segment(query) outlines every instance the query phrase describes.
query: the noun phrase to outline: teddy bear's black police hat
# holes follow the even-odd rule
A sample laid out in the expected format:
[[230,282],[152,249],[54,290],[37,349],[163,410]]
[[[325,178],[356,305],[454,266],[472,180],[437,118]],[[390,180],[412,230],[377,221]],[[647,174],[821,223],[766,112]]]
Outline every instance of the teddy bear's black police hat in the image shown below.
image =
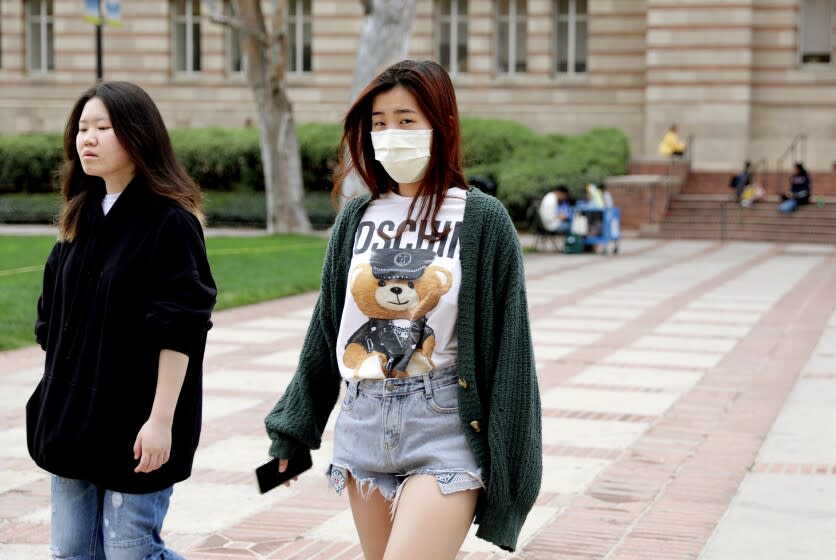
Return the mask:
[[378,249],[373,251],[370,260],[373,277],[380,279],[397,279],[414,280],[422,276],[426,267],[434,261],[436,255],[434,251],[427,249]]

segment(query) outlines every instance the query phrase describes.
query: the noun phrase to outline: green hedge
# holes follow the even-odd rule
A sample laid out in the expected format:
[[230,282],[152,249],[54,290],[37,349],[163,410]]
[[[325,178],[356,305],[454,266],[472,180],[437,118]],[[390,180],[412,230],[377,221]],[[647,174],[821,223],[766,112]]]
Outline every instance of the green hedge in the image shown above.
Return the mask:
[[193,178],[206,190],[228,191],[237,190],[264,190],[263,171],[260,154],[258,129],[252,128],[234,129],[214,128],[203,129],[182,129],[170,131],[172,143],[179,159]]
[[[203,208],[209,226],[226,226],[243,225],[255,227],[264,227],[266,220],[265,196],[263,192],[243,191],[224,192],[220,191],[205,192]],[[0,223],[37,223],[46,224],[53,223],[60,209],[61,197],[58,193],[17,193],[15,194],[0,194]],[[310,192],[305,198],[305,206],[312,225],[315,229],[327,229],[333,222],[336,214],[331,202],[330,192]]]
[[49,192],[55,188],[57,172],[63,159],[63,142],[61,134],[26,134],[15,136],[0,136],[0,192],[24,192],[28,193]]
[[342,135],[342,125],[309,123],[297,126],[297,133],[300,145],[300,154],[306,191],[311,192],[330,192],[332,186],[331,177],[338,158],[337,154],[339,142]]
[[[207,191],[264,191],[264,184],[259,142],[259,130],[254,128],[235,129],[206,128],[202,129],[174,129],[169,132],[178,157],[192,177]],[[0,192],[37,193],[58,190],[57,175],[63,156],[61,135],[37,133],[17,136],[0,136]],[[340,125],[304,124],[297,126],[305,187],[309,192],[330,189],[330,178],[341,133]]]
[[[204,200],[204,210],[209,226],[219,226],[247,225],[257,227],[263,227],[266,223],[266,208],[264,192],[241,192],[206,192]],[[312,226],[316,229],[326,229],[332,225],[336,215],[329,192],[308,192],[305,198],[305,207]]]
[[58,193],[24,193],[0,194],[0,223],[24,224],[29,223],[53,223],[60,211],[62,196]]
[[567,185],[575,198],[582,197],[586,183],[602,184],[607,176],[621,175],[627,173],[629,157],[629,142],[627,136],[615,129],[594,129],[586,133],[577,136],[545,135],[539,137],[537,142],[515,152],[509,159],[494,166],[494,178],[499,187],[498,196],[515,219],[521,219],[531,199],[544,193],[548,188],[563,184]]
[[[601,183],[607,176],[626,174],[629,157],[629,143],[625,134],[615,129],[595,129],[579,135],[538,134],[514,121],[464,117],[462,121],[463,149],[468,176],[483,175],[495,181],[498,186],[497,196],[504,203],[515,220],[521,220],[531,199],[558,184],[567,184],[577,197],[587,182]],[[258,130],[254,128],[235,129],[208,128],[170,131],[175,150],[189,172],[208,194],[207,215],[212,216],[213,199],[220,199],[219,193],[261,193],[264,188]],[[14,137],[0,137],[0,192],[37,193],[56,189],[54,174],[61,160],[61,136],[52,134],[33,134]],[[342,127],[337,124],[304,124],[297,127],[303,168],[303,179],[307,193],[324,193],[331,188],[331,177]],[[218,211],[219,221],[235,221],[234,216],[239,216],[241,223],[257,223],[256,214],[263,215],[263,200],[258,204],[259,197],[232,197],[216,207],[230,206]],[[8,213],[4,215],[0,205],[0,221],[8,221]],[[325,216],[327,212],[317,209],[315,216]]]
[[466,117],[461,120],[462,142],[465,164],[468,169],[492,165],[510,158],[519,151],[537,143],[538,135],[523,125],[513,121],[470,117]]

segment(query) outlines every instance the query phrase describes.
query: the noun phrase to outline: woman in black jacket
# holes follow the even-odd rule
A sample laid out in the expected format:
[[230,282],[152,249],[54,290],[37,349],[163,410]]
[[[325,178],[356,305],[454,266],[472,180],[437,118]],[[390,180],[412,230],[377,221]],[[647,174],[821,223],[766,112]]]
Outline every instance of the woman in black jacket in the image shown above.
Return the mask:
[[811,183],[809,175],[802,163],[798,162],[795,165],[795,171],[790,180],[790,193],[781,194],[782,203],[781,210],[785,212],[792,212],[800,205],[804,205],[809,203],[811,194]]
[[207,259],[201,224],[200,190],[175,157],[162,117],[146,91],[128,82],[108,82],[93,87],[78,99],[66,124],[64,140],[65,160],[61,178],[64,201],[59,219],[59,239],[47,260],[35,328],[36,340],[46,352],[44,375],[27,405],[27,439],[30,454],[39,466],[52,473],[51,555],[55,558],[182,559],[166,547],[159,535],[174,483],[189,477],[201,426],[202,361],[216,290]]

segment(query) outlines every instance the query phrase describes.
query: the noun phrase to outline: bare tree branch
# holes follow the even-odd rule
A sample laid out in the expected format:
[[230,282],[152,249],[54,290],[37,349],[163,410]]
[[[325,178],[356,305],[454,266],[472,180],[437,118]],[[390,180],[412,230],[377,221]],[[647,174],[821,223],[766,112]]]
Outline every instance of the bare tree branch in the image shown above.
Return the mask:
[[265,44],[268,42],[268,38],[262,33],[258,29],[247,26],[240,19],[223,15],[217,15],[213,14],[208,17],[208,20],[214,23],[226,26],[256,39]]
[[209,15],[205,17],[208,21],[225,26],[240,32],[246,35],[257,39],[264,44],[267,44],[268,40],[267,36],[259,29],[248,25],[238,16],[231,16],[225,15],[222,11],[223,2],[217,2],[214,0],[208,0],[210,11]]

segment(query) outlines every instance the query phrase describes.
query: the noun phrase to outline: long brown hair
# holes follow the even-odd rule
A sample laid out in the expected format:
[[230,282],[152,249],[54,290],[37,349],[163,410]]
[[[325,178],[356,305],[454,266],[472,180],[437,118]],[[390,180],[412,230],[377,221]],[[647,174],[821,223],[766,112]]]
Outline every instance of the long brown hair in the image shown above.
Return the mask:
[[200,208],[202,196],[199,187],[175,156],[169,136],[160,112],[151,98],[143,89],[133,83],[113,81],[101,83],[84,92],[75,104],[67,122],[64,133],[64,146],[65,160],[61,170],[62,193],[64,200],[58,222],[60,240],[72,241],[77,236],[83,208],[89,203],[95,202],[104,191],[104,183],[101,178],[88,175],[83,171],[76,145],[80,117],[86,103],[93,98],[100,98],[108,112],[115,135],[135,165],[137,175],[141,177],[143,188],[155,194],[172,200],[204,221]]
[[398,186],[376,159],[371,139],[372,123],[372,106],[376,96],[399,86],[407,90],[415,99],[421,111],[430,123],[433,131],[432,136],[431,155],[426,172],[420,183],[417,196],[409,207],[409,219],[420,197],[427,196],[430,203],[422,205],[422,214],[431,224],[433,235],[439,235],[434,223],[447,190],[452,187],[466,188],[467,184],[463,171],[460,124],[454,87],[446,70],[436,62],[404,60],[389,67],[372,80],[350,108],[345,118],[344,131],[339,149],[340,159],[335,171],[333,196],[335,200],[339,197],[344,180],[354,170],[367,186],[375,199]]

